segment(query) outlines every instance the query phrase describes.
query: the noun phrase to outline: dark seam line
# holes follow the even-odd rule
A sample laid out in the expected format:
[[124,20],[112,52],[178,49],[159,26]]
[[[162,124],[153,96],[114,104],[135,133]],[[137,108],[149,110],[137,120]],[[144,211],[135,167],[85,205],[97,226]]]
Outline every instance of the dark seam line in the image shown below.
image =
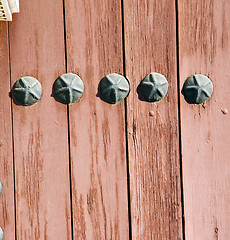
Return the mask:
[[184,206],[184,200],[183,181],[183,171],[182,152],[182,138],[181,119],[181,111],[180,92],[180,71],[179,46],[179,4],[178,0],[175,0],[175,5],[176,25],[176,46],[177,66],[177,84],[178,104],[178,119],[179,139],[179,149],[180,169],[180,175],[181,195],[181,201],[182,221],[182,228],[183,240],[185,240],[185,225]]
[[73,228],[73,202],[72,185],[72,171],[71,156],[71,152],[70,141],[71,143],[70,136],[70,124],[69,111],[70,113],[69,109],[69,105],[67,105],[67,112],[68,128],[68,143],[69,159],[69,173],[70,189],[70,199],[71,215],[71,231],[72,239],[74,239]]
[[[14,136],[13,118],[13,101],[11,97],[11,117],[12,135],[12,142],[13,160],[13,172],[14,190],[14,209],[15,227],[15,240],[17,240],[17,224],[16,219],[17,219],[16,202],[16,180],[15,163],[15,153]],[[7,21],[7,26],[8,44],[8,55],[9,65],[10,83],[10,88],[12,85],[12,73],[11,66],[10,49],[10,41],[9,28],[9,24]]]
[[[128,207],[128,211],[129,229],[129,240],[132,240],[132,229],[131,206],[130,187],[130,182],[129,163],[129,153],[128,134],[128,128],[127,124],[128,120],[127,111],[127,99],[124,100],[125,116],[125,131],[126,149],[126,161],[127,179],[127,193]],[[125,1],[121,0],[121,11],[122,29],[122,43],[123,61],[123,74],[126,78],[126,70],[125,51],[125,35],[124,16],[124,2]]]
[[[70,143],[71,145],[70,127],[70,116],[69,111],[70,113],[69,106],[68,104],[67,106],[67,115],[68,133],[68,144],[69,162],[69,174],[70,192],[70,201],[71,219],[71,234],[72,240],[74,239],[73,228],[73,202],[72,185],[72,172],[71,155],[71,150]],[[65,0],[63,0],[63,15],[64,33],[64,37],[65,55],[65,70],[66,74],[68,70],[67,63],[67,44],[66,27],[66,17],[65,4]]]

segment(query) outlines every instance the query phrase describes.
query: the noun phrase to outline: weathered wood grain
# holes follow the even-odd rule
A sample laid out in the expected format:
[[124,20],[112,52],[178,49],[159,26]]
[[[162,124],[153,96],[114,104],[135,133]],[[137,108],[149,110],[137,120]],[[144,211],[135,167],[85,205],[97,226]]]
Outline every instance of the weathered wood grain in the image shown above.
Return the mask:
[[[128,117],[128,133],[130,176],[131,200],[132,239],[182,239],[181,204],[179,149],[178,116],[177,85],[176,56],[176,35],[175,2],[168,0],[158,1],[125,0],[124,6],[125,42],[126,68],[126,75],[131,84],[131,91],[127,101]],[[160,102],[153,104],[144,101],[137,88],[141,80],[150,72],[158,72],[166,76],[169,82],[169,90],[167,96]]]
[[68,72],[75,72],[83,79],[85,86],[85,91],[82,99],[78,102],[70,106],[71,159],[72,171],[73,213],[73,221],[74,239],[129,239],[128,220],[127,181],[126,167],[125,134],[125,120],[124,103],[120,103],[116,105],[111,105],[101,100],[98,95],[98,85],[101,79],[106,75],[113,72],[122,74],[123,70],[122,51],[122,40],[121,7],[120,1],[112,0],[94,0],[82,1],[66,0],[65,8],[66,12],[67,52]]
[[230,111],[230,83],[229,79],[230,45],[230,35],[229,31],[230,25],[230,2],[225,0],[215,1],[210,0],[202,1],[197,0],[193,1],[179,0],[179,25],[180,69],[180,84],[182,88],[184,82],[187,77],[195,73],[202,73],[209,76],[213,80],[214,88],[214,93],[210,100],[206,104],[200,105],[191,105],[187,104],[181,95],[182,141],[183,169],[184,200],[185,206],[185,232],[187,240],[200,239],[229,239],[230,233],[230,156],[229,152],[230,142],[230,116],[227,110]]
[[11,100],[9,96],[10,88],[9,56],[8,37],[7,22],[0,22],[0,182],[4,184],[2,194],[0,197],[0,226],[4,232],[4,239],[15,239],[15,225],[14,202],[14,185],[13,162],[12,137],[12,127],[11,104]]
[[10,25],[10,49],[12,72],[12,81],[13,83],[22,76],[29,75],[36,77],[41,83],[43,88],[43,95],[42,100],[30,107],[25,107],[14,104],[13,109],[14,142],[15,150],[16,190],[16,210],[17,240],[46,239],[71,239],[71,223],[70,198],[68,143],[67,107],[55,101],[51,96],[53,83],[58,76],[65,72],[63,8],[62,0],[55,1],[37,0],[26,0],[20,2],[20,6],[21,10],[20,14],[14,16],[13,22]]

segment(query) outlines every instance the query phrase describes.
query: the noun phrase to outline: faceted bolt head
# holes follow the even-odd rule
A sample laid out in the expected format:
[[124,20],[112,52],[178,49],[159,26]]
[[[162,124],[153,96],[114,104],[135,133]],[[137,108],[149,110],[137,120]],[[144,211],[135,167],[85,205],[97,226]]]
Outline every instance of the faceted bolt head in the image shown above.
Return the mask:
[[0,194],[1,196],[3,185],[0,181]]
[[84,85],[82,79],[77,75],[73,73],[66,73],[57,78],[53,86],[53,92],[56,100],[64,104],[69,104],[73,103],[77,101],[82,97],[84,90]]
[[140,85],[141,91],[143,95],[148,102],[155,102],[159,101],[167,94],[168,88],[168,82],[166,78],[161,74],[153,72],[153,73],[148,74],[141,82]]
[[3,240],[3,231],[0,227],[0,240]]
[[186,80],[183,86],[182,93],[184,96],[187,102],[193,104],[200,104],[206,101],[210,98],[213,91],[213,84],[211,80],[211,79],[204,75],[200,74],[195,74],[186,79]]
[[111,73],[113,74],[109,74],[102,79],[99,85],[99,89],[103,99],[112,104],[115,104],[119,102],[125,98],[128,94],[130,89],[129,84],[127,80],[124,76],[121,75],[116,73]]
[[42,94],[42,88],[40,83],[36,78],[29,76],[25,76],[21,78],[14,84],[12,91],[14,99],[20,104],[24,106],[28,106],[32,105],[38,101],[41,98]]

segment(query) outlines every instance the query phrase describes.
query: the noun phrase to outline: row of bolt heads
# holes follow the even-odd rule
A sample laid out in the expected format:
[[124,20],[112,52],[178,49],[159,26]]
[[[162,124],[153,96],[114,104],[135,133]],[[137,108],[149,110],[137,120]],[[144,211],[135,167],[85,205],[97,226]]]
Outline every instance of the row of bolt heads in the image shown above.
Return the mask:
[[[82,97],[84,90],[84,83],[78,75],[72,73],[68,73],[60,76],[55,82],[53,86],[53,92],[55,99],[64,104],[70,104],[76,102]],[[213,88],[212,81],[207,76],[200,74],[196,74],[186,79],[183,87],[182,92],[188,102],[194,104],[199,104],[208,100],[212,94]],[[119,102],[127,96],[130,88],[127,79],[121,75],[114,73],[104,76],[99,85],[99,90],[103,99],[109,103],[114,104]],[[18,80],[14,85],[12,91],[14,99],[22,105],[27,106],[34,104],[42,97],[42,87],[38,80],[30,76],[25,76]],[[156,73],[150,73],[140,82],[140,88],[143,95],[148,102],[155,102],[159,101],[167,94],[168,88],[168,81],[162,74]],[[0,240],[3,240],[3,232],[0,227]],[[0,181],[0,196],[1,194],[3,185]]]
[[[84,90],[84,85],[82,79],[77,75],[73,73],[66,73],[57,78],[53,86],[53,95],[56,100],[64,104],[70,104],[76,102],[82,97]],[[130,90],[129,83],[125,77],[115,72],[104,77],[99,84],[99,94],[103,100],[111,104],[115,104],[126,98]],[[195,104],[200,104],[208,100],[211,96],[213,89],[213,84],[210,78],[201,74],[196,74],[187,78],[182,89],[182,93],[188,103]],[[25,106],[30,106],[37,102],[42,96],[42,88],[40,83],[36,78],[29,76],[24,76],[15,83],[12,90],[12,98],[19,104]],[[155,102],[159,101],[167,94],[168,88],[168,82],[165,76],[154,72],[147,75],[140,83],[140,90],[146,101],[151,102]]]

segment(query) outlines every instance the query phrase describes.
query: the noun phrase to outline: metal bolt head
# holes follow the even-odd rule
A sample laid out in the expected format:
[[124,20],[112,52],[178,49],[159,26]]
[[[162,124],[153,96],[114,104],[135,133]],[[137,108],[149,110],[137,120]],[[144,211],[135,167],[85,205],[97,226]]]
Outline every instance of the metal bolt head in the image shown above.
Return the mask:
[[1,227],[0,228],[0,240],[3,240],[3,231]]
[[141,81],[140,85],[141,91],[143,95],[148,102],[155,102],[159,101],[167,94],[168,88],[168,82],[166,78],[161,74],[154,72],[153,72],[149,74]]
[[13,87],[12,91],[14,99],[20,104],[24,106],[28,106],[32,105],[38,101],[41,98],[42,94],[42,88],[40,83],[36,78],[29,76],[25,76],[21,78],[13,85]]
[[119,102],[125,98],[128,94],[130,89],[129,84],[127,80],[124,76],[121,75],[116,73],[111,73],[113,74],[109,74],[102,79],[99,85],[99,89],[103,99],[112,104],[115,104]]
[[0,194],[1,196],[3,185],[0,181]]
[[186,79],[186,80],[183,86],[182,93],[184,96],[187,102],[193,104],[200,104],[206,101],[210,98],[213,91],[213,84],[210,78],[204,75],[200,74],[195,74]]
[[77,101],[82,97],[84,90],[84,85],[82,79],[77,75],[73,73],[66,73],[57,78],[53,86],[53,91],[55,99],[60,102],[64,104],[69,104],[73,103]]

